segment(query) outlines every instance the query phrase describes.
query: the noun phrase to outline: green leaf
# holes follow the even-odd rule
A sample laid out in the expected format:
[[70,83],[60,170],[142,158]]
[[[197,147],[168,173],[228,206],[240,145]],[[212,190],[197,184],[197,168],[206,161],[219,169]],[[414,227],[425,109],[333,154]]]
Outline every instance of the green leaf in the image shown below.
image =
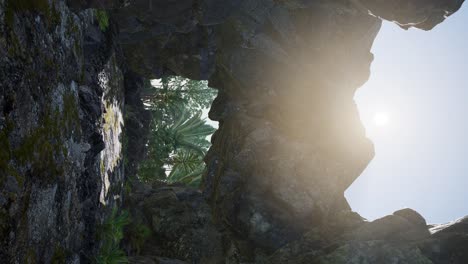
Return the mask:
[[[215,132],[214,128],[206,123],[202,116],[202,110],[209,107],[216,94],[215,90],[208,87],[206,81],[194,81],[178,77],[165,77],[152,85],[149,81],[145,83],[143,99],[148,108],[152,113],[151,132],[148,147],[147,158],[141,162],[137,177],[145,181],[160,180],[171,182],[177,182],[184,178],[184,183],[200,182],[204,167],[203,158],[211,143],[206,139]],[[166,170],[171,170],[167,177]],[[198,179],[193,181],[192,177]]]

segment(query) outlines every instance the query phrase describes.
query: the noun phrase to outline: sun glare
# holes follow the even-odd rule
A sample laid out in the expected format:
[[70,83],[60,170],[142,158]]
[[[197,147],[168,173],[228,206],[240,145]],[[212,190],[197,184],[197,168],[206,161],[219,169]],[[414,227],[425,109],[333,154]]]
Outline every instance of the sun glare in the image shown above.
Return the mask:
[[374,116],[374,122],[376,126],[381,127],[386,126],[389,122],[389,117],[388,113],[384,112],[376,112]]

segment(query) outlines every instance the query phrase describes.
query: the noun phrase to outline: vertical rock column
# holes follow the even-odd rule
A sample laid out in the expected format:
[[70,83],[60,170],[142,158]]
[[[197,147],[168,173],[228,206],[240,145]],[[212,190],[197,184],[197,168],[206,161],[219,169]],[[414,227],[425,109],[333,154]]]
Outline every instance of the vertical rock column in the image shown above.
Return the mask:
[[356,89],[367,81],[373,56],[369,51],[381,24],[380,18],[394,21],[403,28],[415,27],[429,30],[459,9],[464,0],[454,1],[419,0],[407,1],[394,0],[388,1],[355,0],[345,1],[274,1],[245,1],[233,16],[220,26],[216,70],[210,81],[210,85],[220,90],[210,113],[212,119],[220,121],[220,128],[213,138],[213,145],[207,157],[208,171],[204,179],[204,191],[214,210],[216,219],[230,226],[233,231],[268,249],[274,249],[293,239],[305,229],[323,223],[343,219],[335,215],[350,210],[343,193],[361,173],[373,156],[373,145],[365,136],[353,98]]
[[220,30],[222,50],[218,50],[217,71],[210,80],[210,85],[220,90],[210,113],[210,118],[220,122],[220,128],[213,137],[213,145],[207,156],[208,172],[204,179],[204,191],[214,210],[216,219],[266,249],[275,249],[295,238],[305,229],[326,221],[338,212],[349,209],[343,193],[360,174],[373,156],[373,145],[365,136],[353,98],[355,90],[368,79],[370,64],[374,58],[369,50],[381,24],[380,20],[345,3],[320,1],[305,5],[280,4],[267,1],[258,1],[255,5],[251,3],[241,6],[241,12],[223,24]]
[[99,28],[98,14],[92,10],[72,12],[63,1],[0,1],[0,263],[90,263],[97,254],[103,239],[97,239],[98,227],[110,214],[113,207],[119,205],[123,188],[122,119],[124,100],[124,88],[121,56],[114,40],[115,30]]

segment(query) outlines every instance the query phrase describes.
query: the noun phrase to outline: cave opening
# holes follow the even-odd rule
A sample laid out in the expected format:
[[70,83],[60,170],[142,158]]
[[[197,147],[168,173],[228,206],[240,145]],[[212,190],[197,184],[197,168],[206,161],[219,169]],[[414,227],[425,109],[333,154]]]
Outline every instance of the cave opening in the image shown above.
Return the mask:
[[[375,56],[369,81],[357,91],[355,98],[367,135],[374,143],[376,155],[367,168],[347,191],[346,195],[353,209],[367,218],[371,220],[387,215],[398,209],[407,207],[416,209],[431,223],[443,223],[462,217],[464,212],[468,211],[466,201],[467,167],[466,159],[468,146],[466,135],[468,128],[464,121],[468,108],[464,99],[468,95],[465,88],[467,82],[466,69],[468,39],[461,33],[468,22],[468,9],[465,5],[454,16],[430,32],[414,30],[404,31],[389,22],[385,22],[374,44],[372,51]],[[384,112],[389,120],[385,126],[380,126],[375,118]]]
[[158,79],[148,80],[143,84],[142,99],[146,109],[151,113],[150,130],[147,145],[147,152],[144,159],[141,163],[136,176],[144,182],[160,181],[170,183],[181,183],[198,188],[206,168],[204,161],[204,157],[211,145],[211,137],[217,128],[217,123],[208,119],[208,111],[217,93],[215,89],[210,88],[207,81],[192,80],[177,76],[171,76]]

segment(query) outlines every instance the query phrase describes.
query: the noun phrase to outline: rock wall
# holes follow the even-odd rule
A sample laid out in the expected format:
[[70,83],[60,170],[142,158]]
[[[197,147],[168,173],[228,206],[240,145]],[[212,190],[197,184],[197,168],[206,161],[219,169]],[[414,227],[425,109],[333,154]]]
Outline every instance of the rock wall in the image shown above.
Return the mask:
[[[414,211],[406,210],[369,224],[351,210],[342,194],[360,174],[373,156],[373,145],[365,136],[353,99],[355,90],[367,81],[373,56],[370,52],[373,41],[379,30],[382,18],[394,21],[403,28],[417,27],[428,31],[460,8],[463,1],[367,1],[363,0],[309,1],[223,1],[222,5],[214,1],[188,1],[130,1],[128,6],[115,9],[113,13],[121,29],[120,40],[130,67],[143,76],[154,78],[170,74],[180,75],[194,79],[208,79],[211,87],[220,90],[210,112],[210,118],[220,122],[220,127],[212,139],[213,145],[206,158],[208,169],[203,181],[203,194],[211,206],[215,224],[229,229],[228,243],[224,244],[229,261],[264,263],[344,263],[345,260],[390,263],[396,259],[402,263],[430,263],[429,258],[422,253],[420,245],[411,245],[405,237],[387,236],[393,232],[415,236],[410,240],[425,241],[431,237],[425,223]],[[213,263],[187,257],[183,255],[175,256],[194,263]],[[300,250],[285,257],[282,252],[289,251],[291,247]],[[307,239],[308,232],[318,232],[318,237]],[[115,4],[108,4],[107,8],[115,8]],[[375,232],[374,236],[364,235]]]
[[285,6],[266,1],[252,6],[246,6],[224,27],[230,27],[235,40],[230,37],[221,39],[223,45],[237,43],[228,49],[223,49],[218,60],[223,67],[218,67],[210,83],[221,90],[210,113],[212,119],[220,121],[220,128],[213,138],[213,146],[207,156],[208,173],[204,179],[204,190],[219,218],[233,226],[242,234],[269,250],[273,250],[298,237],[306,229],[334,217],[337,212],[350,209],[342,194],[359,175],[373,156],[373,145],[365,136],[353,98],[355,90],[367,80],[373,56],[370,52],[371,45],[380,27],[380,20],[358,11],[346,3],[315,2],[304,6]]
[[63,1],[33,0],[1,0],[0,5],[0,258],[2,263],[90,263],[97,254],[100,242],[97,238],[97,230],[114,206],[120,206],[122,198],[123,173],[122,134],[125,97],[124,70],[120,52],[115,41],[115,28],[100,28],[98,14],[93,9],[73,13]]
[[196,79],[208,79],[210,86],[220,90],[210,112],[210,118],[220,122],[220,128],[213,137],[213,145],[205,159],[209,169],[203,180],[204,195],[211,205],[216,221],[230,226],[233,231],[268,251],[274,250],[297,238],[308,229],[333,220],[337,215],[351,210],[342,194],[361,173],[373,156],[373,145],[365,136],[353,98],[355,90],[367,81],[373,56],[370,51],[373,41],[379,30],[382,18],[394,21],[404,28],[413,27],[431,29],[459,8],[463,1],[375,1],[353,0],[317,1],[275,1],[271,0],[218,2],[205,0],[163,1],[136,0],[119,7],[115,1],[100,2],[103,7],[112,9],[120,30],[120,41],[130,67],[139,74],[151,78],[174,74]]
[[[357,178],[373,156],[373,145],[365,136],[353,99],[355,90],[367,80],[373,56],[369,51],[383,19],[394,21],[403,28],[414,27],[429,30],[459,9],[463,1],[414,0],[410,1],[326,0],[178,0],[0,0],[0,244],[0,258],[10,263],[91,263],[98,250],[97,230],[113,207],[121,205],[124,171],[133,175],[144,152],[145,135],[149,118],[138,97],[142,79],[174,75],[206,80],[219,92],[210,112],[210,118],[220,122],[219,129],[212,139],[213,145],[206,158],[208,170],[203,180],[203,193],[179,187],[136,188],[129,202],[134,215],[150,226],[155,235],[141,252],[145,257],[131,258],[136,263],[182,263],[159,257],[169,257],[195,263],[466,263],[466,219],[445,227],[436,227],[432,234],[421,216],[409,208],[370,223],[351,211],[343,195],[344,191]],[[95,11],[96,7],[109,11]],[[107,15],[111,14],[110,26]]]

